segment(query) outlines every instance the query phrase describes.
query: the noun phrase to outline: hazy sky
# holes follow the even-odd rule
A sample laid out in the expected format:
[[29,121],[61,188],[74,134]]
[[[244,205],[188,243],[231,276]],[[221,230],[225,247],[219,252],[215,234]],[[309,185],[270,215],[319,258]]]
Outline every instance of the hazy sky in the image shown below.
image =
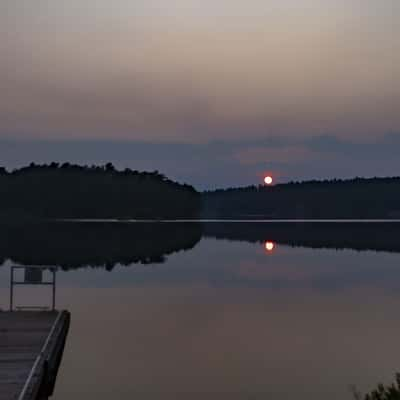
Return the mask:
[[87,163],[111,160],[119,165],[165,171],[173,178],[187,180],[201,187],[220,185],[257,183],[264,171],[271,171],[282,180],[338,176],[400,174],[400,161],[393,155],[394,147],[400,152],[400,55],[400,2],[396,0],[201,0],[0,0],[0,163],[13,167],[27,162],[69,159]]

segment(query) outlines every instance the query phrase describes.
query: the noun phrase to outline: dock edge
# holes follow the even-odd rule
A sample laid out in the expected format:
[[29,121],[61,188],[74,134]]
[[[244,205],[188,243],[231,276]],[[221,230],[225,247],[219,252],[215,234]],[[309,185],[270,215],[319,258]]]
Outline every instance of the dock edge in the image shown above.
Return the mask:
[[59,312],[42,348],[34,363],[22,390],[17,399],[20,400],[41,400],[46,399],[52,395],[54,390],[57,375],[62,358],[69,329],[71,316],[68,311],[63,310]]

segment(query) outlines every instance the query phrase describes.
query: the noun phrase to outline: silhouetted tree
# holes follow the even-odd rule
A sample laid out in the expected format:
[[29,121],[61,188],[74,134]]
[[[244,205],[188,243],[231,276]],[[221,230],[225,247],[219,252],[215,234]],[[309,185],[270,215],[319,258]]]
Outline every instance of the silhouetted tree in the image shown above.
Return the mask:
[[157,171],[151,172],[140,172],[128,170],[119,171],[109,162],[103,167],[74,165],[67,163],[59,164],[54,162],[48,165],[37,165],[32,163],[28,166],[9,172],[3,169],[0,172],[0,216],[11,218],[25,217],[40,218],[152,218],[192,218],[199,215],[201,204],[200,194],[191,186],[179,184],[168,179]]
[[335,219],[346,218],[360,219],[373,218],[400,218],[400,178],[374,178],[370,179],[356,178],[349,180],[343,180],[296,182],[281,184],[269,187],[265,186],[252,186],[241,188],[234,188],[223,190],[210,191],[203,193],[203,217],[226,218],[285,218],[294,219],[298,218],[311,219],[331,218]]
[[369,393],[364,396],[362,396],[356,389],[352,389],[355,400],[400,400],[400,375],[399,372],[396,376],[396,383],[386,386],[382,384],[379,384],[376,389],[373,390]]

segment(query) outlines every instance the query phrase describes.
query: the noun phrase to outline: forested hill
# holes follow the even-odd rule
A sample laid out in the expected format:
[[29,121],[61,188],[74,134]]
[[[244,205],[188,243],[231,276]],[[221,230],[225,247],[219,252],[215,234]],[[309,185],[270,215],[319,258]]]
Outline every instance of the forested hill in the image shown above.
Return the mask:
[[297,183],[290,183],[271,186],[254,186],[213,191],[203,193],[203,218],[247,218],[298,219],[355,219],[400,218],[400,178],[395,178],[375,178],[369,179],[357,178],[349,180],[312,181]]
[[140,172],[127,169],[120,171],[116,170],[112,164],[91,167],[74,165],[67,163],[60,165],[56,163],[48,165],[32,165],[10,172],[3,168],[0,169],[0,219],[25,218],[133,218],[137,219],[154,218],[190,218],[197,217],[200,211],[201,198],[199,193],[191,186],[179,184],[168,179],[163,175],[157,172]]

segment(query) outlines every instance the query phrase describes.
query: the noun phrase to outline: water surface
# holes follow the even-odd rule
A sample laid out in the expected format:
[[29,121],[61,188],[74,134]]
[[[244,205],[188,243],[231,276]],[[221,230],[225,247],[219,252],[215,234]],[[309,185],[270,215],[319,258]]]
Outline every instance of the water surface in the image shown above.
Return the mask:
[[[100,222],[96,224],[84,224],[6,228],[1,235],[0,256],[4,261],[0,271],[0,298],[3,309],[8,307],[10,264],[58,265],[56,307],[68,309],[72,315],[71,328],[53,399],[124,399],[128,398],[155,399],[352,399],[348,386],[355,385],[362,391],[370,389],[379,381],[388,382],[400,368],[398,344],[400,321],[397,316],[400,303],[400,225],[340,225],[314,224],[310,226],[285,224],[194,224],[110,224]],[[14,298],[17,303],[50,303],[50,290],[41,288],[18,288]]]

